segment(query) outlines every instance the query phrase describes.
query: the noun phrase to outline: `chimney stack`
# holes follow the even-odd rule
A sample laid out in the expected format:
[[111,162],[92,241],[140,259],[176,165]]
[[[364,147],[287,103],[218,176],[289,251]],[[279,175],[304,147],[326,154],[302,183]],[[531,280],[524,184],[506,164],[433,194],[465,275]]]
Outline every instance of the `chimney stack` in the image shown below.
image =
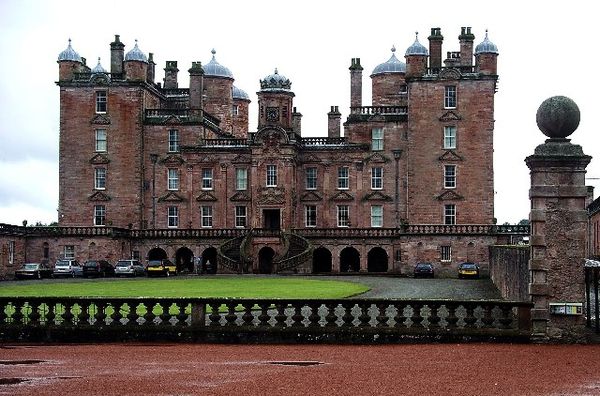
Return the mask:
[[[201,110],[203,107],[202,95],[203,93],[203,82],[204,71],[202,67],[201,62],[192,62],[192,67],[188,71],[190,75],[189,96],[189,102],[191,111],[197,110]],[[165,81],[165,89],[166,87],[166,79]]]
[[148,83],[153,84],[154,84],[155,76],[155,68],[156,64],[153,60],[153,53],[149,53],[148,60],[147,81]]
[[352,58],[351,65],[349,69],[351,78],[351,107],[362,107],[362,72],[363,68],[360,64],[360,58]]
[[473,66],[473,44],[475,36],[471,32],[471,27],[461,27],[461,34],[458,38],[460,43],[460,66]]
[[166,66],[164,70],[165,71],[164,86],[165,89],[174,89],[178,88],[177,75],[179,70],[177,67],[177,61],[166,61]]
[[341,114],[339,111],[338,106],[331,106],[331,110],[328,114],[328,138],[339,138],[341,129]]
[[115,35],[115,42],[110,43],[111,53],[111,65],[110,72],[114,74],[123,74],[124,49],[125,45],[120,41],[120,35]]
[[302,114],[298,112],[297,111],[296,107],[293,107],[292,118],[292,128],[295,134],[296,134],[301,137],[301,122]]
[[[441,28],[431,28],[431,34],[428,38],[429,42],[430,68],[439,70],[442,66],[442,49],[443,37],[441,33]],[[431,70],[435,73],[437,71]]]

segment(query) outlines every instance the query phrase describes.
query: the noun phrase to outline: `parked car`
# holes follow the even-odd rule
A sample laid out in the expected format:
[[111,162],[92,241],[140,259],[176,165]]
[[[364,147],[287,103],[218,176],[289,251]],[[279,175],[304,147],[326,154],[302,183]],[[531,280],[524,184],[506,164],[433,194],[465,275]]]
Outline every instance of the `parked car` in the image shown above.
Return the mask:
[[458,277],[461,278],[465,278],[470,277],[475,278],[479,278],[480,274],[480,269],[478,265],[474,263],[470,262],[463,262],[465,263],[461,263],[458,267]]
[[83,276],[83,270],[81,264],[76,260],[64,259],[60,259],[56,261],[53,272],[53,276],[56,278],[61,277],[72,277]]
[[148,276],[167,276],[176,275],[177,273],[176,265],[166,258],[161,260],[152,260],[148,261],[148,264],[146,268],[146,272]]
[[417,263],[414,269],[414,277],[416,278],[421,277],[428,278],[426,277],[433,278],[434,278],[434,268],[433,264],[429,263]]
[[104,260],[89,260],[84,263],[83,268],[83,276],[87,278],[88,277],[102,277],[113,276],[115,272],[114,268],[108,261]]
[[117,262],[115,266],[115,274],[117,277],[122,276],[131,276],[135,277],[139,275],[144,275],[145,271],[144,267],[141,262],[137,260],[129,259],[122,259]]
[[52,275],[52,270],[47,264],[43,263],[25,263],[23,266],[15,271],[15,279],[35,279],[50,278]]

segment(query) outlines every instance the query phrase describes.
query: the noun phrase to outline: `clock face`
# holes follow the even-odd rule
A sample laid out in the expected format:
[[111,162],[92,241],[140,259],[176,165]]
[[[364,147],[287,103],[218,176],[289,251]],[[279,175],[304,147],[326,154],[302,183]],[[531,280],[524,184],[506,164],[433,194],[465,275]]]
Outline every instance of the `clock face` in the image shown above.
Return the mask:
[[267,121],[279,121],[279,109],[276,107],[267,107],[266,112],[266,117]]

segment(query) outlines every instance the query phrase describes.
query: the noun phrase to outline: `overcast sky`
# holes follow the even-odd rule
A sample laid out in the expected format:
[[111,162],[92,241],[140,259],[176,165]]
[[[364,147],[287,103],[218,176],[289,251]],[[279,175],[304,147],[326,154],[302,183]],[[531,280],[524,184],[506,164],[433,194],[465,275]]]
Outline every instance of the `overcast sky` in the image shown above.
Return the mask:
[[535,124],[535,114],[540,103],[549,96],[564,95],[574,99],[581,111],[581,122],[571,141],[582,145],[585,153],[594,157],[588,168],[588,184],[600,191],[600,149],[598,145],[598,100],[592,101],[592,94],[599,95],[597,12],[591,10],[591,1],[454,2],[431,0],[424,2],[385,1],[194,1],[106,0],[99,2],[60,0],[0,0],[0,223],[20,224],[24,220],[48,223],[57,219],[58,181],[59,89],[54,83],[58,78],[57,56],[72,38],[72,47],[94,68],[99,57],[104,68],[110,69],[109,44],[118,33],[128,52],[137,38],[140,49],[146,53],[153,52],[157,68],[156,81],[163,82],[165,61],[178,60],[180,87],[188,87],[191,61],[200,61],[205,65],[211,58],[211,49],[215,47],[217,60],[233,72],[236,86],[246,91],[251,97],[250,129],[255,131],[257,123],[256,109],[259,80],[272,73],[275,67],[292,82],[296,108],[303,114],[302,129],[303,136],[325,136],[327,132],[327,113],[332,105],[338,105],[344,120],[349,110],[349,68],[351,58],[359,57],[363,66],[363,105],[370,105],[370,71],[391,56],[390,47],[395,46],[400,59],[419,31],[421,43],[427,46],[430,27],[441,27],[444,38],[443,51],[457,51],[461,26],[472,26],[476,45],[482,41],[488,28],[490,40],[499,47],[498,70],[500,78],[495,111],[495,214],[499,222],[516,222],[529,216],[529,172],[523,160],[545,139]]

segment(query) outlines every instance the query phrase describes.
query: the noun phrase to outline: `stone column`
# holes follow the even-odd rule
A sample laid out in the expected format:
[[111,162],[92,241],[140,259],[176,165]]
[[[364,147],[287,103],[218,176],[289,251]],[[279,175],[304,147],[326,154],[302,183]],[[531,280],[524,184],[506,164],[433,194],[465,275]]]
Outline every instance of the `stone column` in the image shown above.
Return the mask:
[[[531,206],[530,221],[531,227],[529,273],[529,293],[534,306],[532,313],[532,328],[535,341],[571,342],[582,340],[585,323],[583,315],[567,311],[585,302],[585,292],[583,262],[586,256],[586,230],[587,222],[586,203],[585,170],[592,157],[583,154],[581,146],[572,144],[566,137],[572,134],[579,124],[580,115],[577,105],[569,98],[558,96],[547,99],[541,104],[537,112],[536,119],[539,128],[549,139],[535,149],[535,153],[524,160],[531,171],[531,185],[530,194]],[[556,303],[566,303],[564,313],[552,312]]]

